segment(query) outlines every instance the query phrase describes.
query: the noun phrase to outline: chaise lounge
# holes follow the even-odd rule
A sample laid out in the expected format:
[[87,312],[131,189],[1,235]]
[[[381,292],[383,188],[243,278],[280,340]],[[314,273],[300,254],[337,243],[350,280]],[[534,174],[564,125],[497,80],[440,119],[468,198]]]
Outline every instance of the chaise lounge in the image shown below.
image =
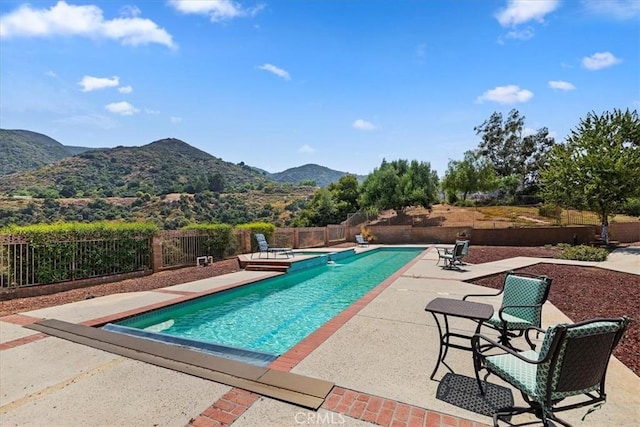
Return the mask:
[[[292,248],[278,247],[270,247],[264,235],[260,233],[256,233],[255,236],[258,245],[259,255],[260,258],[264,252],[267,256],[268,259],[270,253],[274,255],[275,258],[279,254],[284,254],[288,258],[290,256],[294,256]],[[253,258],[254,253],[252,253],[250,258]]]

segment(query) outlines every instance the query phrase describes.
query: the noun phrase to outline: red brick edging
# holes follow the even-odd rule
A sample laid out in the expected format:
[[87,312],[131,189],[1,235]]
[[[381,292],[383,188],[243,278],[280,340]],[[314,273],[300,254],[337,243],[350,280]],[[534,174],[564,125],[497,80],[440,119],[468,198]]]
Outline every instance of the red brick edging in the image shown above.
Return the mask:
[[479,427],[487,425],[472,421],[410,405],[393,400],[354,391],[335,386],[327,397],[321,408],[371,423],[387,427],[438,427],[442,426],[461,427]]
[[253,403],[259,399],[260,395],[238,388],[233,388],[212,405],[195,418],[191,419],[187,425],[190,427],[220,427],[229,426],[249,408]]

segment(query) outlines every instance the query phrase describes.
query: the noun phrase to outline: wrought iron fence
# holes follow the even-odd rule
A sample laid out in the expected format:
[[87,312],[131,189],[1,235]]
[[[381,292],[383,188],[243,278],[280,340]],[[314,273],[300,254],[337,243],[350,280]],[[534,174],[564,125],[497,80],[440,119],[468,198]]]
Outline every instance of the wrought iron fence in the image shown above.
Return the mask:
[[[206,232],[198,230],[161,231],[154,239],[159,243],[153,244],[152,239],[143,238],[127,242],[116,240],[74,240],[55,242],[45,249],[36,247],[18,236],[12,235],[0,235],[0,291],[15,288],[120,274],[150,269],[153,258],[157,264],[153,269],[171,268],[191,265],[196,266],[198,257],[209,257],[206,242],[209,237]],[[347,227],[340,225],[323,228],[291,228],[277,229],[274,237],[275,245],[299,248],[317,247],[345,240]],[[227,258],[250,250],[250,239],[243,230],[234,230],[232,241],[224,253]]]
[[160,233],[162,256],[162,267],[175,267],[187,265],[195,265],[198,257],[209,255],[205,253],[204,244],[208,237],[205,231],[194,230],[173,230],[169,231],[163,231]]
[[130,239],[125,241],[116,239],[73,240],[53,242],[48,245],[33,245],[17,236],[3,234],[0,238],[0,289],[8,289],[43,284],[54,283],[148,270],[151,268],[151,243],[148,238]]

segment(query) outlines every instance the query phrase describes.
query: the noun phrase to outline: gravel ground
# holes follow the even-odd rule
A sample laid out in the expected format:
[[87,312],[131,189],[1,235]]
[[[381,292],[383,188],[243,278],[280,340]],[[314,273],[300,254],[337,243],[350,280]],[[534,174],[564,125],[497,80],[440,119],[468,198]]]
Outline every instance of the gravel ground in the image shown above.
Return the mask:
[[[519,270],[539,274],[545,274],[553,279],[549,300],[572,320],[577,321],[598,317],[610,317],[626,315],[633,320],[624,340],[619,344],[614,353],[618,359],[640,376],[640,329],[636,323],[640,317],[640,276],[610,271],[597,268],[547,264],[543,263]],[[117,293],[150,290],[234,272],[240,270],[237,259],[231,259],[218,262],[206,267],[190,267],[177,270],[166,271],[143,277],[62,292],[51,295],[0,301],[0,316],[23,312],[78,301],[83,299]],[[472,264],[488,262],[518,256],[526,256],[551,258],[558,254],[556,249],[547,247],[493,247],[471,246],[465,261]],[[475,280],[471,283],[494,288],[500,288],[505,274],[500,274]]]
[[[632,320],[625,336],[614,351],[614,355],[637,375],[640,376],[640,328],[637,323],[640,318],[640,276],[623,273],[592,267],[584,267],[543,263],[517,270],[547,276],[553,279],[549,296],[549,301],[575,322],[600,317],[615,317],[626,315]],[[473,263],[488,262],[515,256],[553,257],[557,252],[554,248],[471,247],[466,261]],[[505,273],[469,281],[472,283],[497,289],[501,289]]]

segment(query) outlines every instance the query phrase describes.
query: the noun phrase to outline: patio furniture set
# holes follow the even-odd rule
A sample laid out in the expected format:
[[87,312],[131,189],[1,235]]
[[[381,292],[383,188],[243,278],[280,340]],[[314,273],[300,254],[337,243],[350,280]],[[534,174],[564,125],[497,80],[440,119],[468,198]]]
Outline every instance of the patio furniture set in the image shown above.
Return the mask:
[[[441,364],[453,371],[445,361],[449,348],[453,348],[471,351],[476,379],[480,395],[484,397],[488,385],[487,378],[493,373],[519,391],[528,407],[503,407],[493,413],[493,424],[497,427],[500,420],[511,425],[511,416],[528,412],[534,414],[546,427],[553,422],[568,426],[567,422],[557,417],[557,412],[588,406],[603,404],[606,399],[605,380],[608,363],[614,349],[624,334],[629,322],[628,317],[614,318],[599,318],[573,324],[560,324],[551,326],[545,330],[541,328],[542,306],[547,299],[552,281],[549,277],[509,272],[506,276],[501,290],[496,294],[469,294],[460,299],[436,298],[428,303],[424,310],[433,315],[439,332],[439,356],[431,376],[432,381]],[[468,241],[457,241],[453,249],[438,248],[439,256],[438,263],[444,259],[444,269],[459,269],[469,245]],[[477,324],[473,335],[466,335],[449,330],[449,317],[468,319]],[[470,300],[497,296],[503,297],[500,308],[496,311],[492,305]],[[497,340],[480,333],[483,326],[493,329],[497,334]],[[513,341],[522,336],[528,348],[524,351],[517,348]],[[538,352],[532,335],[538,336],[544,334]],[[480,376],[480,371],[487,371],[484,380]],[[452,342],[452,338],[464,343]]]

